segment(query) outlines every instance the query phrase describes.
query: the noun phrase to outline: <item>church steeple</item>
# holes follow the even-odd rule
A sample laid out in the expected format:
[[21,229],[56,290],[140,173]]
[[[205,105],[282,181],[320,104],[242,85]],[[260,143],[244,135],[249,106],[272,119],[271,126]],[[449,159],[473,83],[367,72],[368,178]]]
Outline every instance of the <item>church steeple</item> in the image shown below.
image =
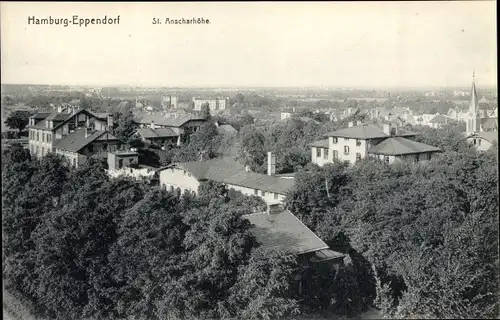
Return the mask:
[[467,122],[467,132],[471,132],[472,133],[481,131],[480,130],[481,117],[478,100],[478,97],[475,84],[475,72],[473,72],[473,75],[471,92],[470,97],[471,95],[469,106],[469,118]]

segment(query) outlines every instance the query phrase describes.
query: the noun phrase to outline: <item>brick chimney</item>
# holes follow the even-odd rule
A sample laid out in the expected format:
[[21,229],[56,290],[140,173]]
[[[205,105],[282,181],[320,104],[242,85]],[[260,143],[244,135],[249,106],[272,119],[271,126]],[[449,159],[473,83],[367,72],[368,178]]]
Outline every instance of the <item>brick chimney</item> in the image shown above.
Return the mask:
[[268,156],[267,163],[268,164],[267,173],[270,177],[271,176],[275,175],[276,167],[276,163],[275,156],[272,152],[268,152]]

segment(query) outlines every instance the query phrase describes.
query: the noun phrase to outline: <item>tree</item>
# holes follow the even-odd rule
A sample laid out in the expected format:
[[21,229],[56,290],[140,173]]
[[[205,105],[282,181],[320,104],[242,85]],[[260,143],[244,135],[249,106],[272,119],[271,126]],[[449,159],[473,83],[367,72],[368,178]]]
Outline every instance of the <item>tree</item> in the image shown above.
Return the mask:
[[19,136],[24,129],[25,129],[29,122],[29,117],[31,116],[31,112],[27,111],[24,111],[16,110],[9,115],[5,121],[5,124],[10,128],[18,131]]
[[116,113],[115,116],[117,120],[117,125],[115,129],[114,128],[114,133],[116,137],[123,141],[129,141],[130,137],[133,133],[136,127],[134,120],[134,117],[132,112],[124,113],[126,114],[120,113]]
[[21,163],[25,161],[31,161],[31,156],[29,150],[26,149],[19,144],[15,143],[17,144],[12,144],[10,148],[2,150],[2,169],[4,169],[16,163]]
[[240,142],[241,147],[238,156],[241,162],[245,164],[250,166],[251,170],[258,171],[263,170],[258,168],[265,164],[266,155],[265,142],[265,137],[261,132],[255,131],[255,129],[250,126],[243,129],[240,136],[241,141]]
[[201,105],[201,116],[205,119],[210,119],[211,114],[210,111],[209,103],[207,102],[206,102]]

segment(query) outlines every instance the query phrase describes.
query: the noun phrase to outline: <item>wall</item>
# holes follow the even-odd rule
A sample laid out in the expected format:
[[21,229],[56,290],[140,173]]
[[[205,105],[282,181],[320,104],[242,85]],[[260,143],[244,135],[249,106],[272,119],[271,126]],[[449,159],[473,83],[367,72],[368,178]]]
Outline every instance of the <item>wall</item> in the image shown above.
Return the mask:
[[[52,147],[53,141],[55,137],[50,130],[37,129],[29,128],[29,134],[28,139],[29,137],[28,147],[31,154],[37,157],[41,157],[46,155],[47,153],[52,152]],[[38,140],[37,137],[37,132],[38,134]],[[43,152],[41,151],[43,147]]]
[[249,196],[258,196],[263,199],[266,203],[277,203],[275,202],[283,203],[285,198],[285,195],[271,192],[263,192],[262,190],[258,190],[240,186],[228,184],[227,187],[230,189],[234,189],[235,191],[239,191],[243,194]]
[[180,187],[182,194],[186,190],[197,193],[200,182],[190,173],[182,169],[178,168],[168,168],[159,172],[159,180],[160,186],[166,187],[166,189],[170,191],[172,186],[175,189]]
[[477,150],[481,151],[485,151],[489,149],[492,145],[492,143],[487,140],[483,139],[479,137],[471,137],[467,139],[468,142],[476,147]]
[[71,166],[78,167],[80,163],[79,162],[79,157],[78,153],[64,150],[60,149],[55,149],[55,153],[60,155],[66,158]]

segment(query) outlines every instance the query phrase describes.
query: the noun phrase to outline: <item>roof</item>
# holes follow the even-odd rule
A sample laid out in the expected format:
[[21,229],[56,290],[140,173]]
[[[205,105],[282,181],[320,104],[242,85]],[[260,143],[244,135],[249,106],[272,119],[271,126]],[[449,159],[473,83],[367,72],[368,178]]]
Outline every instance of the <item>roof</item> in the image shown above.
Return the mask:
[[[362,139],[366,139],[385,138],[390,136],[383,132],[383,126],[378,125],[369,123],[370,124],[363,124],[355,126],[348,128],[341,129],[333,132],[328,133],[327,136],[343,137],[348,138]],[[404,129],[398,128],[397,136],[413,136],[417,134]]]
[[117,156],[134,156],[138,155],[138,153],[134,151],[130,151],[126,150],[124,151],[120,151],[108,152]]
[[87,114],[95,117],[95,115],[91,112],[85,109],[79,109],[73,114],[71,111],[70,113],[66,112],[58,112],[56,111],[51,113],[42,121],[33,126],[26,126],[29,127],[39,129],[48,129],[48,126],[46,125],[47,121],[55,121],[54,127],[49,130],[54,130],[61,126],[62,125],[75,116],[81,113],[85,113]]
[[151,124],[152,122],[156,125],[172,127],[179,127],[187,123],[185,122],[198,120],[199,121],[205,121],[206,119],[200,116],[190,114],[188,115],[183,115],[176,118],[165,118],[164,116],[157,114],[152,114],[150,115],[145,115],[141,117],[137,117],[134,121],[141,124]]
[[136,132],[146,139],[155,138],[173,137],[177,137],[179,134],[172,129],[170,128],[160,128],[156,129],[148,128],[140,128],[136,130]]
[[489,130],[498,129],[498,118],[494,117],[490,117],[488,118],[482,118],[481,121],[481,125],[484,130]]
[[443,150],[439,148],[422,143],[412,140],[407,139],[402,137],[391,137],[372,147],[367,152],[370,153],[388,155],[395,155],[412,154],[430,152],[438,152]]
[[491,132],[479,132],[468,137],[468,138],[479,137],[490,142],[498,142],[498,132],[493,131]]
[[30,118],[32,118],[38,120],[42,120],[48,117],[51,113],[43,112],[39,112],[41,113],[37,113],[29,117]]
[[245,215],[243,217],[249,220],[253,226],[251,231],[260,243],[264,246],[275,249],[281,249],[290,254],[301,254],[320,250],[329,249],[328,245],[324,242],[306,226],[294,215],[289,210],[283,210],[277,213],[270,213],[264,212]]
[[324,148],[328,148],[329,147],[329,143],[328,139],[324,139],[324,140],[315,141],[309,144],[309,146],[314,147]]
[[107,140],[119,141],[119,139],[109,133],[105,131],[98,130],[94,131],[90,131],[87,139],[85,136],[85,130],[80,129],[73,132],[68,135],[60,140],[56,140],[56,142],[53,147],[56,149],[61,149],[70,151],[77,152],[96,140],[102,140],[106,139],[106,133],[107,135]]
[[103,120],[107,120],[107,118],[110,114],[111,116],[111,113],[92,113],[94,114],[96,118]]
[[293,187],[294,183],[293,179],[289,179],[246,171],[244,166],[228,157],[223,158],[217,158],[205,161],[198,161],[179,163],[173,164],[162,169],[177,167],[185,170],[191,173],[197,180],[210,180],[227,184],[237,185],[243,187],[281,194],[285,194]]
[[442,115],[436,115],[436,116],[432,118],[429,122],[430,123],[447,123],[449,120],[446,116]]
[[218,133],[223,134],[235,134],[238,132],[232,125],[228,124],[222,124],[224,125],[219,125],[217,128]]

